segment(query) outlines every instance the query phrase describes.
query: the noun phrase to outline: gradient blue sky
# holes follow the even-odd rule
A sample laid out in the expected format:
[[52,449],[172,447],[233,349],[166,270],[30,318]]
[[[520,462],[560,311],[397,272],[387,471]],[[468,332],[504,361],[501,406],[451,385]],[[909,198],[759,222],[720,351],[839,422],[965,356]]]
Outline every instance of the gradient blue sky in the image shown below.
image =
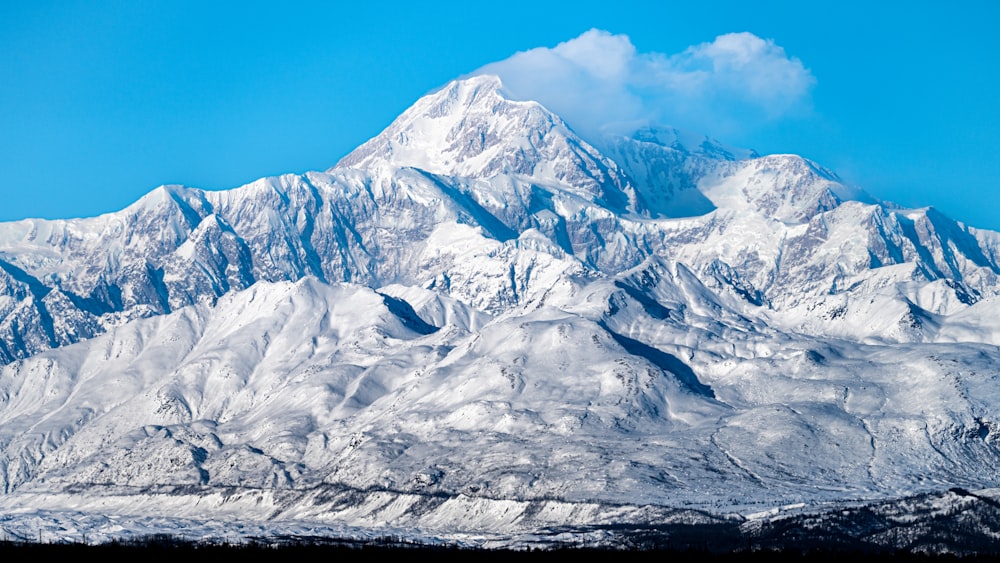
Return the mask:
[[815,81],[798,110],[741,128],[705,132],[727,143],[769,152],[796,152],[829,167],[876,196],[910,206],[933,205],[969,225],[1000,230],[1000,107],[1000,3],[991,1],[949,2],[577,2],[569,4],[510,1],[501,3],[437,2],[431,6],[391,2],[339,4],[324,2],[10,1],[0,4],[0,220],[90,216],[123,208],[159,184],[176,183],[209,189],[231,188],[268,175],[326,168],[381,129],[420,96],[454,78],[533,47],[554,47],[593,28],[627,36],[638,53],[674,55],[728,33],[747,31],[771,41],[807,69]]

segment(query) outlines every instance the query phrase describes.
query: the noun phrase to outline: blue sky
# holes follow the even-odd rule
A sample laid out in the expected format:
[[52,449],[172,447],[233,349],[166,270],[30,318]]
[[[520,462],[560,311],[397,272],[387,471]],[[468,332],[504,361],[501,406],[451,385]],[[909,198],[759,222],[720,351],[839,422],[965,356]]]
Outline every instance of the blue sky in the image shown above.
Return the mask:
[[[240,2],[56,2],[11,0],[0,4],[0,220],[90,216],[123,208],[159,184],[177,183],[214,190],[234,187],[267,175],[327,168],[354,147],[374,135],[417,98],[452,79],[529,49],[554,48],[595,28],[629,43],[635,60],[689,63],[719,44],[718,37],[746,31],[764,42],[787,68],[801,68],[805,82],[783,82],[785,90],[744,100],[731,80],[699,98],[648,97],[647,111],[662,118],[699,115],[691,122],[722,141],[767,152],[799,153],[831,168],[878,197],[910,206],[932,205],[974,226],[1000,230],[1000,113],[996,101],[1000,75],[1000,2],[653,2],[499,3],[435,2],[431,8],[414,3]],[[733,115],[747,115],[745,123],[733,122]],[[653,112],[652,103],[672,105]]]

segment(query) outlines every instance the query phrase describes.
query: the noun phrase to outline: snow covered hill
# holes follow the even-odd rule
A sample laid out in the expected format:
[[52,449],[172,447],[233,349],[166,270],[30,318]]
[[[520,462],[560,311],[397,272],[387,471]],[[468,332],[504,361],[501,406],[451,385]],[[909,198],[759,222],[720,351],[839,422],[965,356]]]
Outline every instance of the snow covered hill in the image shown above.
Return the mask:
[[430,534],[527,533],[552,526],[697,521],[799,503],[841,503],[1000,486],[1000,319],[997,315],[1000,234],[968,228],[931,208],[901,209],[844,184],[834,173],[796,155],[762,155],[668,128],[645,127],[629,135],[585,140],[537,102],[510,100],[496,77],[480,76],[454,82],[420,100],[382,132],[325,172],[279,176],[222,192],[163,186],[122,211],[88,219],[0,223],[0,510],[34,514],[38,510],[199,519],[405,528]]

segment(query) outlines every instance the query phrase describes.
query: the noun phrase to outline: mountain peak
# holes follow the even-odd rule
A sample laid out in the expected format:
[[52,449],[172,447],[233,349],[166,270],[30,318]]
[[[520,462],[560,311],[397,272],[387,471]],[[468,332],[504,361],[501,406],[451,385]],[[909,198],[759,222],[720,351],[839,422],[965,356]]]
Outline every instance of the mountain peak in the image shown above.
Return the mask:
[[[403,167],[410,166],[437,174],[479,177],[504,170],[485,170],[492,149],[502,144],[521,144],[533,131],[544,131],[566,127],[559,119],[536,103],[512,101],[504,93],[499,76],[481,75],[454,81],[420,99],[404,112],[381,133],[345,156],[334,168],[368,168],[383,163]],[[523,172],[522,168],[515,166],[513,172]]]
[[507,96],[500,79],[491,75],[481,75],[455,81],[417,101],[382,132],[343,158],[334,168],[414,167],[438,175],[472,178],[489,178],[506,175],[559,191],[569,192],[590,201],[597,201],[619,212],[637,211],[638,204],[625,177],[616,164],[572,131],[562,119],[537,102],[514,100]]

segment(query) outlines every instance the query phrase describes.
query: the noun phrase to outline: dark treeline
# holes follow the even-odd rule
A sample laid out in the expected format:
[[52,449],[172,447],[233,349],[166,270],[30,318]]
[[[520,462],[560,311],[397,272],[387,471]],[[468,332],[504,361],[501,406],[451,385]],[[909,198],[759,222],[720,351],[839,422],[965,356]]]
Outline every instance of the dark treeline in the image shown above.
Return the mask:
[[237,558],[241,563],[255,561],[369,561],[403,557],[431,557],[438,563],[450,561],[508,561],[514,558],[541,561],[579,561],[593,557],[606,561],[625,558],[630,562],[654,561],[660,563],[679,561],[757,561],[765,562],[804,561],[848,561],[852,563],[897,561],[974,563],[1000,560],[999,555],[981,555],[959,556],[948,554],[929,555],[883,550],[857,551],[816,547],[806,550],[782,550],[747,548],[723,552],[713,550],[711,545],[673,549],[666,547],[649,547],[624,550],[618,549],[566,546],[519,550],[489,550],[448,545],[444,546],[412,543],[396,538],[384,538],[360,542],[329,540],[321,538],[293,538],[236,544],[204,543],[179,540],[168,536],[155,536],[147,538],[94,545],[78,543],[56,543],[0,542],[0,561],[35,561],[68,558],[82,558],[104,562],[121,561],[192,563]]

